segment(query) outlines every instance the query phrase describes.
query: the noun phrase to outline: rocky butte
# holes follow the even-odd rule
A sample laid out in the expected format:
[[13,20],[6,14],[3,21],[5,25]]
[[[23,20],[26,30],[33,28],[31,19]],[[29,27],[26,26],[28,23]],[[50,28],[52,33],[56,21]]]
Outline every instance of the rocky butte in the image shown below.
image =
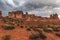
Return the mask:
[[2,15],[2,11],[0,11],[0,40],[60,40],[60,19],[58,18],[58,14],[56,13],[50,15],[50,17],[47,17],[37,16],[34,14],[29,14],[27,11],[24,15],[23,11],[14,11],[8,12],[8,15],[4,17]]
[[24,11],[11,11],[13,12],[9,12],[8,15],[9,18],[20,19],[28,19],[28,22],[30,20],[31,22],[32,19],[36,19],[33,21],[37,20],[38,22],[38,19],[41,20],[39,19],[44,20],[46,19],[46,20],[50,19],[48,20],[54,19],[55,20],[59,20],[58,15],[57,13],[51,14],[49,18],[46,17],[36,16],[33,14],[28,14],[28,13],[27,11],[25,15],[23,12]]

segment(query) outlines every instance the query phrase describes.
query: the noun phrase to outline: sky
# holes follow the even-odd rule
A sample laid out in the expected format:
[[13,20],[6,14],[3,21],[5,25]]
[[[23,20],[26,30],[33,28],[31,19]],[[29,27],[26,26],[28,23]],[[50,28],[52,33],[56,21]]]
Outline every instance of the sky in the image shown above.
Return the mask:
[[24,12],[28,12],[30,14],[34,14],[40,16],[48,17],[50,14],[57,13],[59,16],[60,19],[60,0],[0,0],[0,10],[2,10],[3,16],[6,16],[10,10],[11,11],[15,10],[13,11],[18,10],[22,10]]

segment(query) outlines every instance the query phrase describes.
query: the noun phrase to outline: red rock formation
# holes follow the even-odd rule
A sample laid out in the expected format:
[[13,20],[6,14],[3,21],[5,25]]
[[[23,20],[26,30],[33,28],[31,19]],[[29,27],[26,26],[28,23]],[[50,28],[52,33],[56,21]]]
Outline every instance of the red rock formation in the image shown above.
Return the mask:
[[14,13],[16,12],[9,12],[8,17],[11,18],[15,18],[15,14]]
[[55,14],[51,15],[53,14],[50,15],[50,19],[59,19],[58,16],[58,14],[56,12]]
[[23,14],[23,12],[21,11],[12,11],[14,12],[9,12],[8,16],[10,17],[8,18],[22,18]]
[[23,12],[21,11],[16,11],[16,18],[23,18]]
[[45,21],[49,19],[50,20],[59,20],[58,15],[57,13],[53,14],[50,15],[50,18],[38,16],[36,16],[33,14],[28,14],[28,12],[25,13],[27,14],[23,14],[23,11],[12,11],[14,12],[9,12],[8,17],[9,15],[9,18],[21,19],[25,19],[27,21],[38,21],[42,20]]

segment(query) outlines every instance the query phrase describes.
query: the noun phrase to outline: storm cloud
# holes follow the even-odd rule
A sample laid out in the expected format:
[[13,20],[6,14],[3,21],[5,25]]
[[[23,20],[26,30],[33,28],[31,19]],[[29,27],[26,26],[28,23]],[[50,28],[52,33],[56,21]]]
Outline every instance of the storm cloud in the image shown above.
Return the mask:
[[41,16],[48,16],[53,13],[55,13],[55,12],[59,14],[60,17],[60,0],[0,0],[0,10],[4,11],[3,12],[4,17],[6,14],[7,16],[8,11],[17,10],[21,10],[25,12],[27,11],[28,12],[32,14],[35,14]]

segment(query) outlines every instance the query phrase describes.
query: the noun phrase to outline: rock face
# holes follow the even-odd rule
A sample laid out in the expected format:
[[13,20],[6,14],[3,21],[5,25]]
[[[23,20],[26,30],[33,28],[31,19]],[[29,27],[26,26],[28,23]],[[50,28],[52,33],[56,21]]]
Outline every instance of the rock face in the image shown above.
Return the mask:
[[10,17],[8,18],[22,18],[23,14],[23,12],[21,11],[12,11],[14,12],[9,12],[8,16]]

